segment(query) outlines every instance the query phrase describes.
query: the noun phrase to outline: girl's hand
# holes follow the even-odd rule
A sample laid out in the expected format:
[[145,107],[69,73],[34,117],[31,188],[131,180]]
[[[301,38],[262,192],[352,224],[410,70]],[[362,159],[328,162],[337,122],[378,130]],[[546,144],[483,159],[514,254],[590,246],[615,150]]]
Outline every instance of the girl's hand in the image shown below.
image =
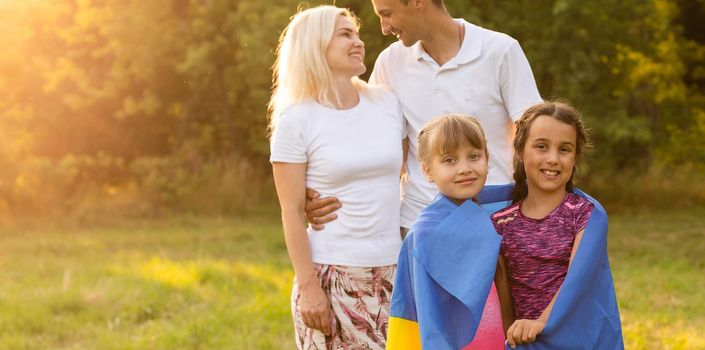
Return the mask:
[[311,278],[308,283],[300,288],[300,296],[299,305],[300,311],[304,324],[308,327],[322,331],[326,335],[331,335],[331,312],[330,303],[326,295],[322,289],[318,284],[318,279]]
[[533,320],[521,319],[515,321],[509,328],[507,332],[507,342],[513,350],[517,344],[532,343],[536,338],[536,336],[542,332],[546,324],[543,320]]

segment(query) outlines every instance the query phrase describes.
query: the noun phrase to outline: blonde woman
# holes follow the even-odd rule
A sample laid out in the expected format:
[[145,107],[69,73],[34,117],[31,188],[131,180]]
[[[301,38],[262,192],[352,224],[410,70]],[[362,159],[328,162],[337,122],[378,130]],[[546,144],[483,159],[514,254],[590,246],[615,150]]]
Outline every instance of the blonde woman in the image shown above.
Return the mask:
[[[363,61],[365,50],[358,34],[359,21],[350,11],[332,6],[321,6],[302,11],[295,15],[281,36],[274,68],[274,91],[270,102],[271,156],[275,184],[281,207],[285,240],[295,274],[291,298],[297,345],[299,349],[345,348],[384,349],[392,284],[401,241],[399,233],[399,175],[402,164],[402,140],[405,136],[404,120],[396,97],[389,91],[367,85],[357,77],[366,71]],[[342,204],[336,221],[327,225],[323,231],[314,231],[305,224],[306,187],[314,189],[323,195],[337,195]]]

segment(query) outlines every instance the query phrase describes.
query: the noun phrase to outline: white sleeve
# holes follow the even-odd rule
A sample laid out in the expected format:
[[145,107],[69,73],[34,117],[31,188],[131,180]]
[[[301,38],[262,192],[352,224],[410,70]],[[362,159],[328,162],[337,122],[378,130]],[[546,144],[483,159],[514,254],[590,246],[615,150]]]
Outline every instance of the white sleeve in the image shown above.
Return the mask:
[[401,132],[401,138],[402,140],[408,137],[408,127],[406,118],[405,118],[403,110],[401,104],[395,94],[394,97],[395,105],[399,120],[400,120],[402,134]]
[[391,89],[388,65],[389,47],[379,54],[374,66],[368,82],[373,85],[381,85]]
[[408,136],[408,125],[401,105],[391,86],[391,80],[389,76],[388,62],[389,62],[390,49],[387,48],[379,54],[369,79],[369,84],[374,85],[381,85],[388,89],[392,92],[395,105],[395,111],[400,119],[402,134],[402,140]]
[[302,124],[303,120],[295,115],[289,115],[282,113],[274,130],[271,138],[270,147],[271,154],[270,157],[270,162],[299,163],[305,163],[309,160],[307,158],[304,129]]
[[502,58],[499,74],[499,81],[501,94],[507,111],[512,121],[518,120],[523,112],[532,105],[543,102],[538,90],[530,65],[518,42],[514,41]]

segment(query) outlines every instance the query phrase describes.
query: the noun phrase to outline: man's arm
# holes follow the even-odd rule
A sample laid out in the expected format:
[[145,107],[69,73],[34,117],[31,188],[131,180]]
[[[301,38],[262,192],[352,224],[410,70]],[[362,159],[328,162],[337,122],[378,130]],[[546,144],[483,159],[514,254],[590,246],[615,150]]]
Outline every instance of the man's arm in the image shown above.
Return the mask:
[[408,137],[407,137],[402,140],[403,160],[401,169],[400,173],[400,177],[404,176],[405,173],[406,175],[407,164],[407,160],[409,152],[409,142],[410,142]]
[[334,212],[339,209],[342,205],[337,197],[330,197],[320,198],[320,194],[313,189],[307,188],[306,191],[306,201],[305,206],[306,218],[314,230],[322,230],[325,226],[325,224],[337,219],[337,215]]
[[512,121],[516,121],[527,108],[543,101],[541,97],[531,68],[528,60],[518,42],[513,42],[507,49],[501,59],[499,74],[500,90],[505,107]]

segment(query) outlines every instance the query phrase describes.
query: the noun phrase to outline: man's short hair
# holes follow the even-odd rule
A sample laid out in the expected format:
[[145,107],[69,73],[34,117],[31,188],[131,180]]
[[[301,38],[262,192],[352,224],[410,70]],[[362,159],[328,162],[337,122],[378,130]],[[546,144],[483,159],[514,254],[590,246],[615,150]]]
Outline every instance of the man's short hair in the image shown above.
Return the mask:
[[[438,7],[443,7],[443,0],[432,0],[433,3]],[[406,5],[404,6],[408,5],[409,0],[400,0],[402,4]]]

